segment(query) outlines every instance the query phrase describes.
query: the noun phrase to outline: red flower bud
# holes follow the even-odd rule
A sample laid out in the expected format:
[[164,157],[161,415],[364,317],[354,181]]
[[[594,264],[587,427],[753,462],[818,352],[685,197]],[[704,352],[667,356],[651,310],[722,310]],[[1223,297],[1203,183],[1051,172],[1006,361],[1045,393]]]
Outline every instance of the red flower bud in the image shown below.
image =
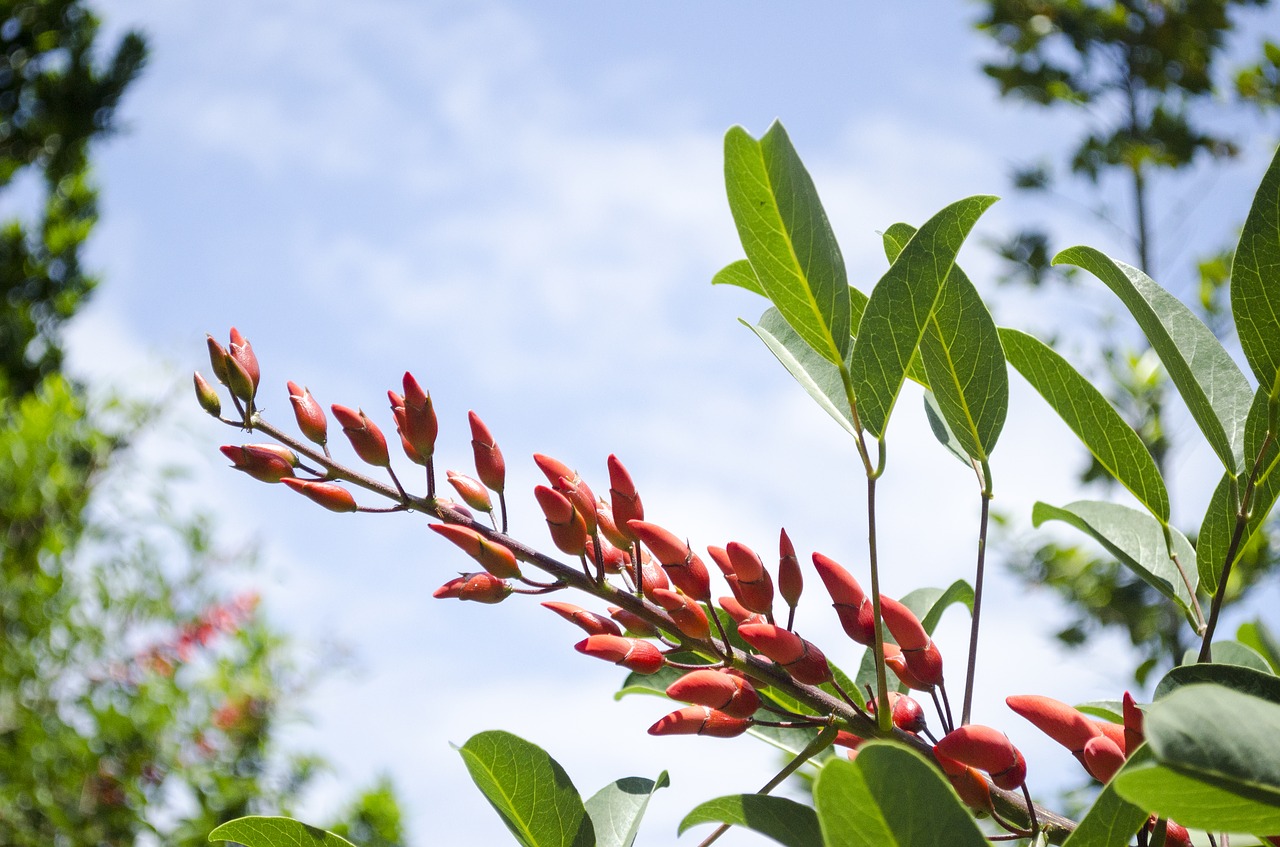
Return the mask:
[[654,674],[665,665],[665,659],[659,648],[651,642],[638,639],[609,635],[593,635],[575,645],[575,649],[583,654],[606,660],[640,674]]
[[211,367],[216,379],[222,384],[229,386],[229,376],[227,362],[229,357],[226,349],[215,340],[212,335],[207,335],[207,344]]
[[1016,789],[1024,783],[1026,774],[1025,760],[1004,734],[990,727],[974,724],[959,727],[943,737],[934,748],[937,753],[961,763],[987,772],[998,787],[1008,790]]
[[779,545],[780,557],[778,575],[778,589],[784,600],[789,607],[794,609],[797,605],[803,589],[803,579],[794,547],[785,530],[781,529]]
[[696,600],[710,602],[709,574],[704,563],[692,550],[686,541],[681,541],[676,535],[657,525],[633,519],[628,525],[633,534],[653,553],[673,583],[683,592]]
[[463,501],[472,508],[480,512],[488,513],[492,511],[493,507],[488,491],[480,482],[466,475],[451,470],[446,472],[447,480],[455,489]]
[[725,548],[737,580],[737,597],[746,608],[768,616],[772,614],[773,591],[772,579],[757,554],[747,546],[736,542],[730,542]]
[[251,383],[254,394],[260,382],[260,367],[256,356],[253,351],[250,343],[240,334],[236,328],[232,327],[230,331],[230,346],[228,350],[230,358],[241,366]]
[[634,540],[629,530],[625,532],[617,526],[611,507],[604,499],[597,499],[595,507],[598,530],[611,545],[624,551],[630,551]]
[[365,462],[373,466],[390,467],[390,461],[386,441],[381,431],[367,416],[362,410],[357,411],[334,403],[331,407],[333,415],[338,421],[357,455]]
[[928,684],[914,676],[907,664],[900,647],[895,644],[885,641],[884,646],[885,664],[897,677],[902,684],[913,690],[928,691],[933,688],[934,684]]
[[569,500],[561,493],[545,486],[536,486],[534,494],[543,512],[553,541],[561,551],[571,555],[584,555],[588,538],[585,522]]
[[294,411],[297,424],[304,436],[314,443],[324,446],[327,442],[327,418],[323,410],[308,390],[289,380],[287,384],[290,401]]
[[[1171,820],[1166,820],[1166,828],[1165,847],[1193,847],[1193,843],[1186,828]],[[1156,823],[1156,816],[1152,815],[1147,827],[1153,831]],[[1269,843],[1274,844],[1278,841],[1274,836],[1266,839]]]
[[483,566],[487,572],[500,579],[512,579],[521,577],[520,570],[514,553],[506,547],[490,540],[478,532],[469,528],[451,524],[431,524],[430,528],[453,543]]
[[681,632],[693,639],[706,639],[709,635],[709,622],[706,615],[696,601],[686,595],[658,588],[652,591],[652,600],[666,610]]
[[476,413],[472,411],[468,413],[472,437],[472,445],[477,476],[491,490],[501,493],[505,486],[505,461],[502,453],[488,428]]
[[710,707],[736,718],[749,718],[760,706],[760,698],[753,685],[741,677],[710,669],[690,671],[665,689],[667,696],[679,701]]
[[814,685],[819,685],[833,679],[828,662],[816,646],[781,627],[766,623],[738,625],[738,633],[748,644],[783,667],[798,682]]
[[608,610],[612,618],[622,625],[626,632],[638,637],[656,637],[659,633],[658,629],[644,619],[633,613],[619,607],[610,606]]
[[302,480],[294,478],[286,478],[281,481],[292,489],[318,504],[331,511],[342,513],[355,512],[358,508],[353,496],[347,489],[337,484]]
[[544,454],[534,454],[533,459],[539,468],[547,478],[550,484],[558,489],[560,478],[571,481],[576,480],[579,476],[576,472],[560,461]]
[[882,596],[880,601],[881,617],[903,651],[923,650],[930,643],[930,637],[916,616],[908,607],[891,598]]
[[718,601],[721,608],[738,624],[763,623],[767,622],[763,615],[751,611],[742,606],[734,597],[720,597]]
[[[611,543],[605,535],[599,535],[600,560],[606,573],[620,573],[630,562],[629,556]],[[585,554],[589,562],[597,561],[595,540],[588,538],[585,545]]]
[[202,409],[212,416],[219,417],[221,412],[221,403],[217,392],[203,377],[200,373],[196,372],[194,376],[194,386],[197,398]]
[[461,575],[438,588],[432,595],[439,599],[457,599],[495,605],[510,595],[512,589],[506,582],[486,572]]
[[552,610],[565,619],[579,627],[589,635],[605,635],[622,636],[622,629],[611,619],[589,611],[573,604],[555,601],[548,601],[541,604],[545,607]]
[[974,810],[991,813],[994,809],[989,786],[986,780],[977,769],[967,766],[961,766],[959,772],[955,774],[948,774],[948,779],[965,805]]
[[232,462],[234,468],[243,471],[259,481],[274,483],[280,482],[284,478],[293,477],[293,466],[296,462],[296,456],[292,463],[275,449],[275,445],[227,445],[219,448],[226,458]]
[[671,584],[665,572],[653,559],[641,562],[641,584],[642,594],[652,601],[652,595],[655,590],[661,589],[665,590],[670,588]]
[[1125,691],[1122,704],[1124,727],[1124,740],[1123,747],[1127,756],[1132,754],[1142,743],[1144,739],[1143,722],[1143,714],[1130,693]]
[[838,730],[835,739],[832,741],[833,745],[847,748],[851,750],[856,750],[866,739],[845,730]]
[[430,459],[434,453],[434,448],[438,432],[438,422],[429,393],[424,391],[412,374],[406,372],[403,379],[405,416],[402,434],[418,455],[424,459]]
[[402,449],[408,459],[415,464],[426,467],[427,461],[408,440],[405,435],[408,425],[403,396],[392,390],[388,390],[387,394]]
[[611,454],[607,461],[611,485],[610,494],[613,513],[619,530],[624,533],[629,533],[629,520],[644,520],[644,511],[641,499],[627,470],[616,456]]
[[846,569],[825,555],[815,552],[812,557],[816,569],[833,601],[833,606],[847,635],[856,642],[869,646],[875,643],[874,620],[872,607],[859,583]]
[[1103,783],[1108,782],[1123,765],[1125,761],[1124,750],[1109,738],[1104,735],[1098,735],[1088,740],[1083,747],[1083,762],[1086,769],[1090,774]]
[[753,722],[748,718],[737,718],[704,706],[696,705],[683,708],[666,716],[649,728],[648,733],[657,736],[663,735],[692,734],[725,738],[739,736],[750,727]]
[[251,407],[256,393],[256,387],[252,378],[240,362],[228,355],[225,361],[227,380],[227,386],[231,394]]
[[936,645],[931,639],[924,648],[915,650],[902,649],[902,657],[910,674],[922,683],[928,686],[943,684],[943,667],[942,658]]
[[588,534],[593,535],[597,534],[597,499],[587,484],[579,477],[572,479],[561,477],[554,488],[566,496],[583,518]]
[[[892,721],[897,728],[903,731],[917,734],[923,731],[927,725],[923,710],[919,703],[911,697],[895,692],[889,692],[889,700],[892,705],[891,713]],[[875,714],[877,707],[877,699],[873,698],[868,704],[868,710],[871,714]]]
[[1048,697],[1033,695],[1008,696],[1005,701],[1011,709],[1032,723],[1043,732],[1073,753],[1083,752],[1086,742],[1102,733],[1097,725],[1069,705]]

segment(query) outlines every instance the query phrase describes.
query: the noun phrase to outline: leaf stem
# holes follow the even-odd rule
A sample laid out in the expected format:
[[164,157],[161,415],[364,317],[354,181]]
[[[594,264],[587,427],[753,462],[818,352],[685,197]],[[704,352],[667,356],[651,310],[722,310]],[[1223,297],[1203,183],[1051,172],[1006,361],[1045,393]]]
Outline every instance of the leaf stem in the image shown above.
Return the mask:
[[981,496],[981,512],[974,591],[974,602],[971,625],[964,694],[961,719],[961,725],[967,725],[970,721],[974,687],[984,584],[986,544],[989,522],[989,509],[991,498],[990,486],[985,486]]

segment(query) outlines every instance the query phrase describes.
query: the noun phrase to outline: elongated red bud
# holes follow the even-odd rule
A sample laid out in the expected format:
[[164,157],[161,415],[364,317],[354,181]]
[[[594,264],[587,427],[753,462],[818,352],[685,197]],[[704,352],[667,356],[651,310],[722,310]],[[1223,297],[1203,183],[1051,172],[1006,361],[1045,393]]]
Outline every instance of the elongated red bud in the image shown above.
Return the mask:
[[847,748],[851,750],[855,750],[864,743],[865,739],[850,732],[845,730],[838,730],[835,739],[832,741],[833,745]]
[[924,649],[930,641],[930,637],[914,613],[902,603],[891,598],[882,596],[880,604],[882,618],[897,642],[904,652]]
[[[606,573],[620,573],[630,562],[629,556],[610,542],[607,537],[600,535],[599,539],[600,561]],[[585,545],[584,553],[589,561],[593,562],[597,561],[595,540],[588,538]]]
[[681,632],[693,639],[706,639],[709,635],[709,622],[706,615],[696,601],[686,595],[663,589],[653,589],[652,600],[666,610]]
[[748,718],[734,717],[702,705],[696,705],[683,708],[667,715],[649,728],[648,733],[655,736],[689,734],[726,738],[740,735],[750,727],[753,722]]
[[726,550],[722,547],[708,546],[707,550],[709,555],[720,570],[733,595],[735,601],[742,605],[741,593],[737,576],[733,569]]
[[1130,693],[1126,691],[1123,697],[1122,705],[1124,726],[1124,741],[1123,748],[1127,756],[1131,755],[1142,743],[1144,739],[1143,720],[1143,714]]
[[230,331],[230,344],[228,352],[232,360],[239,364],[243,369],[251,382],[252,388],[255,394],[260,381],[260,367],[256,356],[253,351],[251,344],[233,327]]
[[446,472],[446,478],[466,504],[477,511],[487,513],[492,512],[493,506],[487,488],[477,480],[469,476],[451,470]]
[[584,555],[588,538],[585,522],[569,500],[561,493],[545,486],[536,486],[534,494],[543,512],[553,541],[561,551],[571,555]]
[[275,445],[227,445],[220,448],[224,456],[231,461],[234,468],[243,471],[257,480],[269,483],[277,483],[286,478],[294,476],[293,463],[274,449]]
[[903,649],[902,656],[911,675],[927,686],[939,685],[943,684],[943,664],[941,654],[935,643],[931,639],[924,648],[913,650]]
[[[895,692],[889,692],[889,699],[892,706],[891,715],[894,725],[900,730],[917,734],[923,731],[928,726],[923,710],[919,703],[911,697]],[[877,700],[873,698],[868,704],[868,711],[873,715],[877,709]]]
[[1083,760],[1086,769],[1093,777],[1106,784],[1124,764],[1125,759],[1123,749],[1109,738],[1103,735],[1098,735],[1088,740],[1083,749]]
[[290,400],[298,427],[304,436],[312,442],[322,446],[327,443],[327,418],[322,408],[307,389],[290,380],[287,384]]
[[616,456],[611,454],[607,461],[610,479],[610,497],[614,516],[619,530],[625,533],[629,533],[629,520],[644,520],[644,508],[640,497],[626,468]]
[[506,470],[504,457],[488,427],[474,411],[469,411],[468,415],[472,437],[473,455],[478,478],[493,491],[500,493],[504,491]]
[[565,464],[550,456],[534,453],[533,458],[535,463],[544,474],[552,486],[557,486],[561,478],[573,481],[580,475]]
[[368,464],[380,467],[390,467],[390,461],[386,441],[381,431],[362,410],[358,411],[334,403],[330,409],[339,423],[357,455]]
[[958,773],[947,775],[953,787],[967,807],[990,814],[994,811],[989,785],[978,770],[972,767],[961,765]]
[[738,633],[748,644],[786,669],[794,679],[804,684],[819,685],[833,679],[830,667],[823,653],[814,645],[784,628],[765,623],[738,625]]
[[746,623],[766,623],[764,616],[746,609],[734,597],[721,597],[717,600],[721,608],[739,625]]
[[408,459],[415,464],[425,467],[428,462],[409,441],[405,434],[408,429],[408,425],[403,396],[392,390],[388,390],[387,394],[402,449]]
[[333,512],[342,513],[354,512],[358,510],[358,506],[351,492],[342,486],[332,483],[302,480],[295,478],[285,478],[280,480],[286,485],[319,505]]
[[500,579],[515,579],[521,576],[517,560],[513,552],[506,547],[487,538],[473,529],[451,524],[431,524],[430,528],[453,543],[483,566],[487,572]]
[[593,635],[575,645],[575,649],[581,653],[608,661],[644,675],[655,673],[665,665],[665,659],[659,648],[651,642],[638,639],[611,635]]
[[[1166,828],[1165,847],[1193,847],[1193,843],[1186,828],[1171,820],[1166,820]],[[1152,820],[1148,824],[1149,828],[1154,829],[1156,816],[1152,816]],[[1273,838],[1265,839],[1272,844],[1276,844],[1278,839]]]
[[666,695],[675,700],[709,707],[736,718],[747,718],[753,715],[760,705],[760,698],[753,685],[741,677],[714,670],[695,670],[684,675],[666,689]]
[[934,686],[919,679],[913,674],[907,664],[900,647],[890,642],[886,641],[883,646],[886,666],[894,673],[902,684],[913,690],[930,691]]
[[730,542],[725,548],[737,579],[737,595],[743,606],[767,616],[772,614],[773,592],[773,584],[772,579],[760,558],[755,552],[745,545],[737,542]]
[[488,604],[495,604],[504,601],[512,590],[511,586],[501,579],[487,572],[482,572],[462,575],[444,584],[432,594],[436,599],[457,599]]
[[554,488],[564,494],[573,504],[578,513],[582,516],[589,535],[595,535],[597,531],[597,500],[594,494],[585,481],[578,477],[571,480],[562,476]]
[[815,552],[812,556],[813,563],[832,601],[842,626],[847,635],[856,642],[869,646],[875,644],[875,635],[873,611],[865,593],[855,578],[841,565],[823,554]]
[[617,525],[610,504],[601,498],[596,500],[596,516],[599,533],[612,545],[624,551],[630,551],[634,540],[629,530],[625,533]]
[[1007,705],[1018,714],[1029,721],[1047,735],[1074,753],[1082,752],[1087,742],[1102,733],[1097,725],[1071,706],[1051,698],[1037,695],[1018,695],[1005,698]]
[[256,394],[256,386],[251,377],[240,362],[228,355],[225,361],[227,377],[227,386],[230,393],[251,408]]
[[542,602],[543,606],[555,612],[566,620],[574,624],[590,635],[605,635],[622,636],[622,628],[610,618],[594,613],[570,603],[554,601]]
[[633,519],[628,525],[633,534],[653,553],[672,582],[683,592],[696,600],[710,602],[710,581],[706,566],[686,542],[658,525]]
[[636,637],[657,637],[659,633],[658,629],[646,620],[631,612],[621,608],[612,606],[607,608],[610,616],[620,624],[626,632]]
[[1090,723],[1092,724],[1099,730],[1100,734],[1108,738],[1122,750],[1126,750],[1126,741],[1125,728],[1120,724],[1115,723],[1098,719],[1090,719]]
[[217,392],[204,378],[199,372],[194,372],[194,387],[198,401],[202,409],[212,416],[219,417],[221,412],[221,402]]
[[411,373],[405,372],[403,379],[405,413],[403,434],[405,439],[423,459],[430,459],[433,455],[438,432],[438,422],[430,394],[423,389]]
[[640,569],[642,594],[649,600],[653,601],[653,591],[661,589],[669,589],[671,584],[665,572],[655,560],[642,561]]
[[226,349],[210,335],[207,335],[207,344],[211,368],[216,379],[222,384],[229,387],[229,376],[227,363],[229,356]]
[[803,588],[803,578],[793,544],[784,528],[780,532],[779,547],[778,590],[788,607],[794,609],[798,604]]
[[1025,761],[1020,753],[1003,733],[985,725],[969,724],[960,727],[943,737],[934,748],[937,753],[961,763],[987,772],[998,787],[1008,790],[1017,789],[1025,781],[1026,771]]

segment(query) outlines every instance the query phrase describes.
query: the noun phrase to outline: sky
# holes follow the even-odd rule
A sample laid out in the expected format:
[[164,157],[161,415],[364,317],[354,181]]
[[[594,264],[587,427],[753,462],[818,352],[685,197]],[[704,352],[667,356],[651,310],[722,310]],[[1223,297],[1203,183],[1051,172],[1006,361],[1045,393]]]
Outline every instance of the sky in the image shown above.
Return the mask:
[[[1060,154],[1080,127],[1075,118],[1002,103],[977,67],[992,50],[972,28],[976,4],[935,0],[913,4],[767,3],[243,2],[200,4],[115,0],[98,3],[108,38],[132,27],[147,33],[152,58],[121,109],[123,130],[95,158],[103,211],[87,259],[105,280],[69,334],[72,367],[91,379],[175,404],[156,451],[192,469],[180,499],[215,516],[227,538],[259,545],[260,566],[238,580],[263,592],[265,612],[321,663],[350,655],[305,704],[311,721],[288,731],[287,744],[324,753],[335,766],[311,791],[302,815],[325,820],[381,772],[391,773],[405,803],[414,844],[502,844],[507,836],[450,747],[485,729],[505,728],[549,749],[586,797],[612,779],[671,771],[672,786],[654,798],[641,843],[671,843],[681,816],[702,799],[755,790],[779,766],[775,752],[750,740],[652,739],[643,730],[668,710],[655,698],[612,699],[621,674],[571,650],[580,633],[529,601],[490,607],[432,600],[431,591],[471,563],[427,532],[421,515],[330,515],[288,492],[227,471],[216,447],[239,436],[204,417],[189,399],[191,371],[208,368],[203,335],[239,327],[260,356],[267,417],[289,424],[285,380],[307,384],[321,402],[363,407],[389,430],[385,394],[410,369],[431,391],[442,420],[437,468],[470,469],[468,409],[484,417],[509,459],[513,533],[549,549],[530,489],[542,480],[529,456],[541,451],[576,467],[598,492],[608,489],[604,458],[615,452],[633,472],[651,518],[706,546],[736,540],[768,553],[784,525],[803,554],[818,549],[866,575],[861,473],[849,438],[814,406],[738,319],[757,320],[762,300],[708,284],[716,270],[743,255],[723,193],[722,134],[735,123],[758,135],[780,118],[815,179],[854,284],[868,291],[886,267],[877,233],[895,221],[918,222],[968,194],[1006,194],[982,220],[961,259],[1003,323],[1068,337],[1113,313],[1100,285],[1031,295],[994,284],[1000,268],[982,244],[1028,221],[1044,221],[1063,238],[1133,259],[1126,239],[1087,210],[1010,195],[1010,167]],[[1002,707],[1005,694],[1042,693],[1073,701],[1119,696],[1128,664],[1122,641],[1103,636],[1086,653],[1062,653],[1051,637],[1069,618],[1045,591],[1029,590],[996,566],[990,578],[974,718],[1004,727],[1033,762],[1032,784],[1061,785],[1070,762]],[[894,417],[880,505],[885,590],[891,595],[971,577],[978,502],[971,475],[935,443],[910,387]],[[1238,162],[1155,191],[1169,266],[1230,237],[1274,148],[1275,120],[1232,118],[1246,150]],[[1028,533],[1031,502],[1076,500],[1080,452],[1036,396],[1015,376],[1009,420],[993,463],[998,506]],[[1197,524],[1213,480],[1213,457],[1197,447],[1173,455],[1175,517]],[[819,645],[845,643],[812,574],[799,621]],[[967,643],[967,621],[951,612],[937,640],[958,667]],[[1272,11],[1245,19],[1251,32],[1278,31]],[[858,653],[831,649],[837,664],[856,665]],[[1093,335],[1062,347],[1087,356]],[[721,843],[763,843],[739,832]]]

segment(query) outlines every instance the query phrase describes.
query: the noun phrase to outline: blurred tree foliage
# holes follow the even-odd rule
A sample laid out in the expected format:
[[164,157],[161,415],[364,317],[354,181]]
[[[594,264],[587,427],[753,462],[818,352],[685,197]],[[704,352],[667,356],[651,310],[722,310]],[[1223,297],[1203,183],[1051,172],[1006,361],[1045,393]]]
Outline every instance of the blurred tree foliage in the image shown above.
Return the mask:
[[[129,32],[101,59],[97,21],[79,0],[5,1],[0,2],[0,191],[17,198],[20,211],[0,229],[0,843],[9,847],[64,847],[143,844],[198,845],[216,825],[243,814],[288,812],[321,761],[279,750],[275,732],[294,710],[312,675],[296,664],[292,647],[257,614],[251,593],[227,597],[218,576],[234,560],[214,544],[207,521],[174,511],[169,481],[153,467],[131,467],[130,443],[158,410],[137,410],[118,402],[91,407],[84,388],[61,374],[60,327],[83,303],[95,284],[80,265],[80,250],[96,221],[96,193],[89,176],[90,146],[113,131],[119,99],[145,63],[145,41]],[[385,782],[360,799],[340,824],[380,845],[403,843],[398,804]]]
[[[1237,156],[1241,146],[1219,119],[1223,108],[1266,110],[1280,104],[1280,47],[1266,40],[1258,46],[1259,60],[1232,73],[1223,69],[1224,54],[1237,25],[1231,15],[1243,7],[1265,8],[1270,0],[983,0],[977,28],[999,45],[998,57],[981,68],[997,85],[1001,96],[1042,107],[1072,110],[1085,126],[1068,157],[1067,170],[1101,196],[1103,178],[1114,177],[1127,186],[1128,221],[1110,221],[1130,236],[1139,267],[1155,277],[1156,234],[1151,221],[1151,186],[1156,175],[1184,170],[1199,160],[1221,161]],[[1049,585],[1071,606],[1077,618],[1058,635],[1066,643],[1079,646],[1098,628],[1117,627],[1125,631],[1141,655],[1135,675],[1140,682],[1158,665],[1181,661],[1186,633],[1181,620],[1170,614],[1158,594],[1111,559],[1098,557],[1086,549],[1049,543],[1013,554],[1014,569],[1031,582]],[[1146,443],[1162,470],[1172,446],[1166,412],[1170,384],[1150,349],[1125,349],[1104,338],[1099,345],[1101,367],[1110,373],[1114,387],[1110,397]],[[1033,226],[994,246],[1012,265],[1004,280],[1035,286],[1064,278],[1050,264],[1055,251],[1045,230]],[[1206,321],[1222,336],[1232,331],[1222,317],[1232,254],[1227,249],[1197,262],[1199,304]],[[1228,599],[1242,596],[1277,560],[1266,533],[1260,533],[1231,575]],[[1057,178],[1051,165],[1039,164],[1017,170],[1012,181],[1019,190],[1042,191],[1053,189]],[[1106,475],[1095,462],[1081,474],[1084,481],[1105,484]]]

